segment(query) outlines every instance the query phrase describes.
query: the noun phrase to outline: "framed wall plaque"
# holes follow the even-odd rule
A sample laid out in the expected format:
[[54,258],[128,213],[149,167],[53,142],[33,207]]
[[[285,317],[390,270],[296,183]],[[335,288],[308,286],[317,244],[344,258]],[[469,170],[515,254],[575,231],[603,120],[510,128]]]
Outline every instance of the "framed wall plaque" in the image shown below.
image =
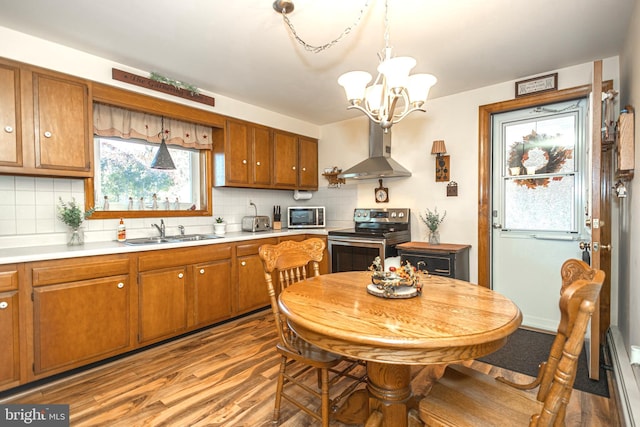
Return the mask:
[[536,94],[543,92],[551,91],[559,89],[557,83],[558,73],[555,73],[515,82],[515,96],[519,97]]

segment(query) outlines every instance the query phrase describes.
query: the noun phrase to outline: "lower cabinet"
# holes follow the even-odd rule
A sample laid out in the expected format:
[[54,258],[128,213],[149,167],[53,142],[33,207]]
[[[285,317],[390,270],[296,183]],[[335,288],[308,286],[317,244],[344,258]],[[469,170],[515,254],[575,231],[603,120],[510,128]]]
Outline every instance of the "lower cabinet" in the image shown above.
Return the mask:
[[139,285],[138,308],[138,344],[145,344],[169,338],[178,334],[226,319],[232,315],[231,292],[231,245],[215,245],[144,252],[138,256],[138,279]]
[[131,310],[131,289],[129,277],[129,256],[105,256],[46,262],[31,263],[28,269],[32,278],[33,320],[33,372],[36,377],[69,369],[127,351],[133,346],[130,334]]
[[0,344],[0,386],[0,390],[18,385],[20,378],[19,323],[18,288],[18,273],[15,265],[7,265],[5,266],[0,266]]
[[263,307],[271,305],[264,276],[264,271],[261,260],[258,253],[259,247],[264,244],[278,244],[277,238],[265,238],[236,244],[237,309],[237,314],[244,313]]

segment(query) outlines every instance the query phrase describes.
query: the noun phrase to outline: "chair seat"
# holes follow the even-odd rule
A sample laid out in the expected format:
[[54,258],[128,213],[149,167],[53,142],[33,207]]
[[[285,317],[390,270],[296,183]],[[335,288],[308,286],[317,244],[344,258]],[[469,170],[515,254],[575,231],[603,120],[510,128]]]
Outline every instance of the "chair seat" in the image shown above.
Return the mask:
[[303,361],[307,364],[319,368],[325,368],[335,366],[343,360],[342,356],[326,351],[315,346],[299,338],[295,338],[288,342],[296,351],[291,350],[279,342],[276,346],[277,350],[282,354],[290,358]]
[[427,426],[488,427],[528,426],[532,416],[540,413],[543,403],[536,400],[534,395],[530,395],[500,382],[496,381],[493,377],[463,366],[451,366],[446,369],[444,376],[434,384],[430,392],[421,401],[419,407],[420,417]]

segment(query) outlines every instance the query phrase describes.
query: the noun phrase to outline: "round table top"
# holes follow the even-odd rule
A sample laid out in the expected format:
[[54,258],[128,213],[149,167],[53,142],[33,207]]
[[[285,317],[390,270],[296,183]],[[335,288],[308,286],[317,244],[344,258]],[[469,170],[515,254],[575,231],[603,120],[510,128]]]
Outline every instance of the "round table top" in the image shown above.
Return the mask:
[[292,329],[302,338],[326,350],[350,357],[383,363],[409,364],[453,363],[476,358],[492,353],[504,345],[506,338],[518,328],[522,320],[522,315],[519,309],[511,300],[489,289],[462,281],[438,276],[422,277],[423,290],[422,295],[407,299],[387,299],[369,294],[365,288],[371,283],[371,272],[359,272],[336,273],[318,276],[290,286],[279,295],[279,307],[288,320]]

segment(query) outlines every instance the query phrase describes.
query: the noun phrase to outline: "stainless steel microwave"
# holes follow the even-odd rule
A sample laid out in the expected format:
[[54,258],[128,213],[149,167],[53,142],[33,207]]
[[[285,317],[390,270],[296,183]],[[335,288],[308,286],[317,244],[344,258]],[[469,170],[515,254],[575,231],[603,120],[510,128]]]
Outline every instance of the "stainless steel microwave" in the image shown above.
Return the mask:
[[288,207],[287,212],[288,224],[288,228],[324,228],[326,224],[325,221],[325,207],[308,207]]

